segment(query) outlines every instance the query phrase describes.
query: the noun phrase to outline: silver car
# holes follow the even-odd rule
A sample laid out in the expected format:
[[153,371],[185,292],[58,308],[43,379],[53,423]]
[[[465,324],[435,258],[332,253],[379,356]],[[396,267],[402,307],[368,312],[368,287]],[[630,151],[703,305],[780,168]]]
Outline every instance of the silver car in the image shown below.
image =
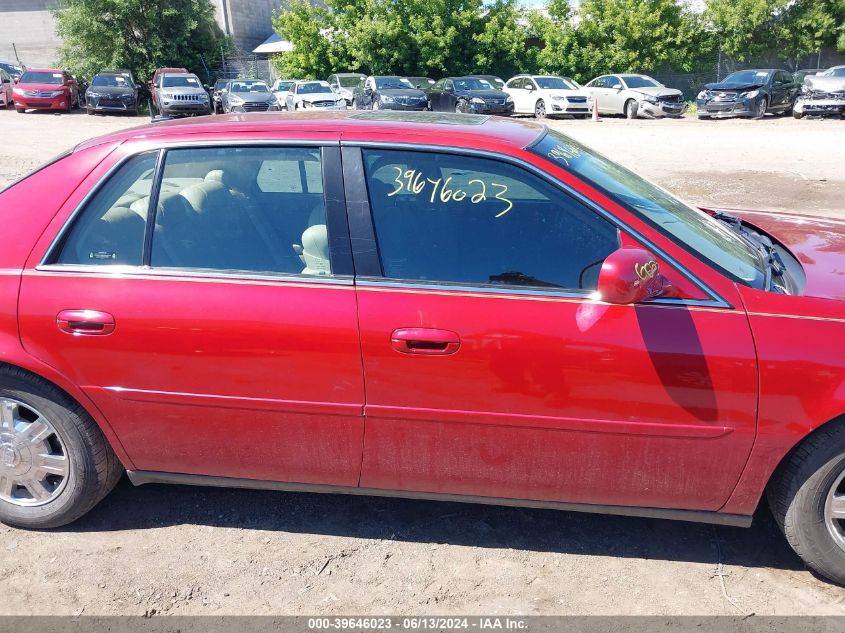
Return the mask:
[[845,65],[832,67],[818,74],[805,76],[801,91],[793,107],[793,116],[798,119],[805,115],[836,115],[845,116]]
[[196,75],[185,73],[171,74],[167,73],[159,75],[158,80],[159,84],[156,90],[158,97],[158,105],[161,116],[209,115],[211,111],[210,99],[208,93]]
[[229,81],[221,92],[221,100],[223,111],[227,113],[236,112],[255,112],[278,111],[280,108],[276,97],[265,82],[258,80],[237,79]]
[[329,110],[347,110],[346,100],[332,90],[328,82],[324,81],[305,81],[296,81],[286,95],[286,110],[293,111],[312,109]]
[[623,114],[630,119],[646,116],[653,118],[682,116],[687,109],[681,90],[668,88],[649,76],[637,74],[615,74],[599,76],[588,83],[583,88],[596,103],[599,114]]

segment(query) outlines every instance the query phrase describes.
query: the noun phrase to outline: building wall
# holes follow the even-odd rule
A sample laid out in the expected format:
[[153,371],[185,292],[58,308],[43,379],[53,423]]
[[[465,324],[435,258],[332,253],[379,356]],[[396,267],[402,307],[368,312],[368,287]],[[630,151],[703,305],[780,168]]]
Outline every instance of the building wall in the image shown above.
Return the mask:
[[59,42],[55,32],[55,24],[50,9],[57,5],[57,0],[0,0],[0,59],[15,61],[15,49],[17,49],[17,57],[25,64],[32,67],[54,65],[56,59]]
[[248,54],[273,34],[272,21],[273,14],[283,5],[283,0],[215,0],[215,5],[217,20],[224,33],[233,35],[236,48],[242,53]]

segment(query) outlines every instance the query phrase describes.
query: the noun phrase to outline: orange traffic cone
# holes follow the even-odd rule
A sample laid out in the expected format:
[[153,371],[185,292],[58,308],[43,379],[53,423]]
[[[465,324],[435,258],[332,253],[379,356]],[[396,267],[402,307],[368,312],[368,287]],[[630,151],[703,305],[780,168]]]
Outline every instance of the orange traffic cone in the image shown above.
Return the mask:
[[593,103],[592,116],[592,121],[596,122],[600,122],[601,120],[599,116],[598,107],[598,98],[594,97]]

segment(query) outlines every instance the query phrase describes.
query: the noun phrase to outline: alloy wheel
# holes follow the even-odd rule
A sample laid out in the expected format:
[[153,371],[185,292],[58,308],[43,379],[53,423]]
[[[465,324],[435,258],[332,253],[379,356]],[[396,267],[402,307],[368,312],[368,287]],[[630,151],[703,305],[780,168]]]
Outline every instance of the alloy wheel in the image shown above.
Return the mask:
[[541,119],[545,117],[546,113],[545,104],[543,100],[539,100],[535,106],[535,116],[537,119]]
[[19,506],[40,506],[52,501],[65,489],[70,471],[68,455],[63,442],[51,422],[32,407],[20,401],[5,397],[0,399],[0,500]]
[[834,541],[841,549],[845,550],[845,468],[837,477],[829,490],[825,500],[824,515],[825,525],[830,535]]

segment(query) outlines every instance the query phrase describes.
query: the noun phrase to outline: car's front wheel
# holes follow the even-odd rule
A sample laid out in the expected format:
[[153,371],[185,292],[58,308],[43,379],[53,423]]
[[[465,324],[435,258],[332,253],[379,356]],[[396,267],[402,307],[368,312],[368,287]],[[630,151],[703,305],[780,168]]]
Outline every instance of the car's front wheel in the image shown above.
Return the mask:
[[638,102],[634,99],[629,99],[625,104],[624,110],[625,114],[628,119],[634,119],[638,118]]
[[769,504],[776,520],[791,546],[810,568],[838,583],[845,584],[845,418],[824,426],[809,437],[790,454],[778,468],[767,490]]
[[541,99],[536,102],[534,111],[534,115],[536,119],[542,119],[546,117],[546,106],[544,101]]
[[768,99],[765,97],[763,97],[755,103],[754,108],[752,115],[753,119],[760,119],[764,118],[768,108]]
[[114,487],[122,474],[122,467],[96,423],[80,405],[50,383],[16,368],[2,367],[0,371],[0,521],[13,526],[38,529],[58,527],[74,521],[90,510]]
[[793,118],[797,119],[801,119],[803,115],[803,113],[801,112],[799,112],[793,109],[792,112],[792,114]]

